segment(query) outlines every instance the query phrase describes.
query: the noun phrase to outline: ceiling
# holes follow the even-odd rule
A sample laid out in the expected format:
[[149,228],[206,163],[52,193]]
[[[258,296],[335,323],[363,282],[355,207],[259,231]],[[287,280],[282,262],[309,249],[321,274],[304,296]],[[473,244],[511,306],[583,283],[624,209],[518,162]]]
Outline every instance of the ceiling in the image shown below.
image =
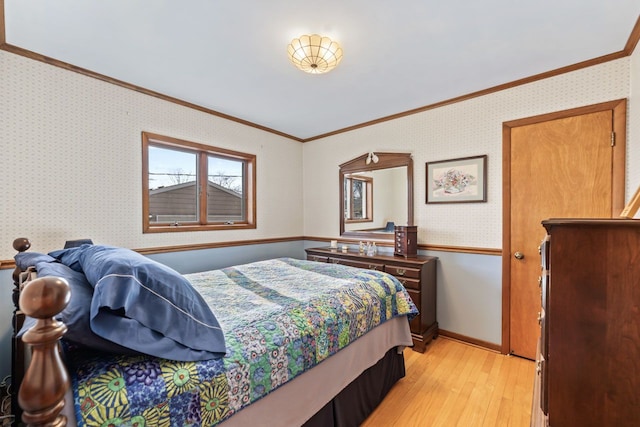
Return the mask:
[[[287,0],[0,0],[4,7],[6,45],[13,46],[178,100],[300,140],[306,140],[456,98],[623,51],[630,39],[640,13],[639,0],[327,0],[318,2]],[[336,69],[323,75],[309,75],[297,69],[288,61],[287,46],[293,37],[314,32],[340,41],[345,57]]]

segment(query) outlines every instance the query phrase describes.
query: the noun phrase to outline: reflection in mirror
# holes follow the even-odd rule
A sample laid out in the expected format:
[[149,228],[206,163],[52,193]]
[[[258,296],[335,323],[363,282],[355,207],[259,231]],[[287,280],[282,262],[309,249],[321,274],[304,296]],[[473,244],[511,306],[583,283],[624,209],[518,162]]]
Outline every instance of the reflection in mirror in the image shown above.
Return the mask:
[[[391,222],[398,225],[406,225],[408,216],[406,198],[407,191],[406,172],[406,167],[397,167],[353,174],[345,176],[345,231],[354,231],[387,232],[394,230],[386,230],[387,223]],[[353,203],[348,195],[348,186],[347,181],[359,180],[369,183],[365,189],[370,193],[364,199],[367,204],[364,209],[365,214],[361,215],[359,210],[354,211],[357,216],[348,217],[348,210],[349,202]]]
[[379,162],[366,162],[367,154],[340,165],[340,204],[341,208],[340,229],[341,236],[382,240],[393,240],[394,225],[413,225],[413,166],[410,154],[394,153],[376,153]]
[[373,221],[372,197],[373,193],[373,178],[357,174],[345,175],[344,182],[344,218],[347,223],[362,222],[369,222]]

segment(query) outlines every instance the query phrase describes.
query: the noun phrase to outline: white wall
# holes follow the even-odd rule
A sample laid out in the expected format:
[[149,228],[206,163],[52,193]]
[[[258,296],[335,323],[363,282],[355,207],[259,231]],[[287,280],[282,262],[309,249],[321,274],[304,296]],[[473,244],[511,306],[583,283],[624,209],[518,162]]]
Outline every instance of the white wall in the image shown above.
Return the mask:
[[[302,235],[302,144],[288,139],[46,64],[0,51],[0,148],[3,158],[0,174],[3,190],[0,234],[5,241],[0,246],[0,259],[10,259],[13,255],[11,239],[22,236],[29,237],[37,251],[57,249],[66,239],[90,237],[96,242],[136,248],[293,236]],[[142,130],[257,155],[257,229],[210,232],[161,233],[142,234],[142,211],[141,134]]]
[[406,192],[407,178],[406,166],[397,168],[378,170],[374,171],[374,177],[381,176],[378,182],[391,183],[389,186],[376,185],[374,179],[374,217],[376,226],[384,228],[388,221],[392,221],[397,225],[406,225],[408,216],[406,198]]

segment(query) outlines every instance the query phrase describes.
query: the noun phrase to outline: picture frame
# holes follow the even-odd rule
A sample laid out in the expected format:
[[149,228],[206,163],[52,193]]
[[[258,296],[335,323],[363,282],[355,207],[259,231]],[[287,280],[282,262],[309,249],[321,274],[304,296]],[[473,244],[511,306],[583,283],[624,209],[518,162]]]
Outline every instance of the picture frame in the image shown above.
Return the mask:
[[445,203],[464,203],[487,202],[487,155],[476,156],[430,162],[426,162],[426,204]]
[[640,207],[640,186],[638,188],[629,202],[625,207],[619,216],[622,218],[632,219],[635,215]]

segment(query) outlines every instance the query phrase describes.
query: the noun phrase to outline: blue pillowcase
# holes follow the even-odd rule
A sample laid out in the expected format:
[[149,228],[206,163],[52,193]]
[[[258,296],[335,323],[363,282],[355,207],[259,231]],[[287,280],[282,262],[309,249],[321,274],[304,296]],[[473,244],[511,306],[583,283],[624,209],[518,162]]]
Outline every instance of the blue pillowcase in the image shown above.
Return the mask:
[[82,267],[80,263],[80,255],[82,254],[83,250],[91,246],[90,244],[83,244],[76,247],[48,252],[50,256],[58,260],[63,264],[78,272],[83,272]]
[[56,259],[49,255],[35,252],[22,252],[15,255],[14,259],[18,268],[23,271],[26,271],[28,267],[34,266],[41,262],[47,263],[57,261]]
[[73,269],[81,269],[89,282],[94,288],[90,314],[91,329],[101,337],[140,352],[163,358],[184,361],[205,360],[224,356],[226,349],[223,332],[214,314],[200,295],[186,279],[174,270],[129,249],[97,245],[83,245],[79,247],[49,253]]
[[[17,265],[35,266],[39,277],[52,276],[60,277],[66,280],[70,286],[71,294],[70,302],[55,318],[67,325],[67,331],[64,335],[65,339],[81,345],[105,352],[132,354],[136,352],[103,338],[95,334],[90,327],[90,309],[93,292],[93,288],[87,281],[84,275],[71,269],[48,255],[33,253],[28,256],[17,256],[28,254],[24,253],[15,256]],[[25,315],[25,322],[17,336],[22,336],[28,329],[35,325],[37,320]],[[38,261],[31,263],[32,260]]]

